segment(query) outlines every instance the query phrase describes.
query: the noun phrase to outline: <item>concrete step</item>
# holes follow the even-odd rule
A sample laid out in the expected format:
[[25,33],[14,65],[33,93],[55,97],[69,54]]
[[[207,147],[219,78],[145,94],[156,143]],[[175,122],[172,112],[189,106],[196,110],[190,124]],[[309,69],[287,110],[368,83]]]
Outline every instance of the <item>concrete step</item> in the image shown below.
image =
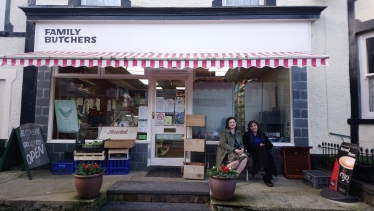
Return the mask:
[[208,182],[186,182],[164,181],[118,181],[111,187],[107,191],[107,200],[111,202],[115,201],[138,202],[155,202],[178,203],[197,203],[204,204],[209,203],[210,196],[210,192]]
[[131,211],[174,211],[178,210],[185,211],[211,211],[211,210],[208,204],[188,203],[176,203],[156,202],[140,202],[112,201],[107,203],[101,207],[101,211],[124,211],[122,210]]

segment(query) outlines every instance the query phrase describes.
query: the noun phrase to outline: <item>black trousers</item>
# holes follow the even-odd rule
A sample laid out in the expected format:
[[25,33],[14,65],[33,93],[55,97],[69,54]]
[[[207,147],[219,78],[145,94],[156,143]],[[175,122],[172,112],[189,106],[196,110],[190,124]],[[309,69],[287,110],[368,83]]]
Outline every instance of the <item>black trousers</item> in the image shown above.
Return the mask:
[[269,156],[270,158],[268,149],[264,146],[260,147],[259,147],[256,152],[257,164],[258,170],[261,170],[261,168],[264,168],[265,172],[265,175],[263,175],[263,181],[265,182],[269,182],[273,179],[272,176],[270,161]]

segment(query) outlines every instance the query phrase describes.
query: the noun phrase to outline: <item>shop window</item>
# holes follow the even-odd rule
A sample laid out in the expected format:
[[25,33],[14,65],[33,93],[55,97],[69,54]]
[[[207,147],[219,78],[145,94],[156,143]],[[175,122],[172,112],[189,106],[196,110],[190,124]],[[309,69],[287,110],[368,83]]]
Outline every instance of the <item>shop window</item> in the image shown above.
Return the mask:
[[257,5],[264,5],[265,0],[223,0],[222,3],[223,6],[247,6],[254,5],[252,6]]
[[370,119],[374,118],[374,33],[368,33],[370,34],[363,35],[359,37],[359,59],[360,63],[361,91],[361,100],[362,118],[370,118]]
[[5,27],[5,22],[6,6],[6,2],[7,2],[6,0],[2,0],[1,2],[0,0],[0,31],[4,31]]
[[121,6],[121,1],[119,0],[82,0],[81,3],[81,5],[98,6]]
[[[139,129],[138,118],[142,111],[142,106],[148,106],[148,85],[144,84],[138,79],[102,79],[80,78],[56,78],[55,83],[54,98],[55,114],[52,139],[76,139],[77,137],[90,140],[97,139],[99,131],[101,127],[136,127],[138,141],[146,139],[147,135],[144,129]],[[71,125],[75,125],[78,120],[78,132],[74,132],[74,127]],[[70,114],[76,114],[78,118],[70,118]],[[72,132],[69,132],[69,127],[73,127]],[[61,115],[61,118],[57,118],[57,115]]]
[[254,67],[249,69],[241,68],[230,69],[227,71],[220,69],[213,71],[209,71],[205,69],[195,69],[194,72],[195,81],[193,85],[193,113],[207,115],[207,122],[206,133],[204,134],[197,130],[192,132],[196,138],[205,136],[207,141],[219,141],[219,132],[224,128],[226,118],[230,116],[235,116],[237,120],[237,126],[243,133],[248,130],[248,124],[250,120],[255,120],[259,122],[261,130],[267,134],[272,142],[290,142],[290,84],[289,69],[281,67],[275,68],[263,68],[259,69]]

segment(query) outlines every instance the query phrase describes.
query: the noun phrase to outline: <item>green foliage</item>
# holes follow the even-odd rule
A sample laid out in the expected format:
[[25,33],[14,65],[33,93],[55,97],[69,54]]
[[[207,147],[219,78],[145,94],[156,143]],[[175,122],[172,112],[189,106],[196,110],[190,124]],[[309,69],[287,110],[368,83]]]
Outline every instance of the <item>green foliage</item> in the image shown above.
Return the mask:
[[90,164],[83,163],[79,163],[77,167],[76,168],[75,174],[78,175],[92,175],[101,173],[105,171],[105,169],[100,167],[100,165],[96,163]]
[[222,166],[224,165],[220,166],[214,166],[210,169],[207,172],[207,176],[214,176],[221,177],[232,178],[237,176],[239,174],[236,171],[226,166]]
[[98,141],[96,140],[90,143],[86,143],[81,147],[86,148],[103,148],[103,143],[102,141]]

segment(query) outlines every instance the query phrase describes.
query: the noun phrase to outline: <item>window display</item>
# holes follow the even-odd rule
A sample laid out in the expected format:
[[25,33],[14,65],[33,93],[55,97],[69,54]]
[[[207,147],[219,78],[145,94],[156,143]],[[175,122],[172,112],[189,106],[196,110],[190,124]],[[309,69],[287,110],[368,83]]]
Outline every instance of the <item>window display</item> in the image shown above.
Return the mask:
[[[194,130],[192,134],[196,137],[206,137],[206,141],[218,141],[220,132],[224,126],[226,117],[232,116],[236,117],[238,129],[243,133],[248,130],[248,121],[253,120],[260,122],[261,130],[266,133],[272,142],[290,142],[290,95],[289,70],[282,67],[276,68],[251,68],[250,70],[242,68],[229,69],[224,76],[214,76],[221,79],[210,79],[214,74],[207,70],[199,69],[195,69],[195,81],[193,85],[193,114],[201,114],[207,116],[207,131],[203,135],[201,131]],[[200,76],[205,76],[204,81]],[[205,80],[209,77],[209,80]]]
[[[139,118],[139,107],[148,106],[148,86],[139,81],[139,79],[98,79],[76,78],[56,78],[55,100],[66,100],[75,101],[79,127],[78,138],[93,139],[97,139],[99,128],[103,126],[120,127],[138,127]],[[77,134],[69,133],[65,131],[60,132],[55,117],[53,134],[53,138],[62,139],[76,139]],[[147,133],[142,124],[136,139],[144,139]]]

